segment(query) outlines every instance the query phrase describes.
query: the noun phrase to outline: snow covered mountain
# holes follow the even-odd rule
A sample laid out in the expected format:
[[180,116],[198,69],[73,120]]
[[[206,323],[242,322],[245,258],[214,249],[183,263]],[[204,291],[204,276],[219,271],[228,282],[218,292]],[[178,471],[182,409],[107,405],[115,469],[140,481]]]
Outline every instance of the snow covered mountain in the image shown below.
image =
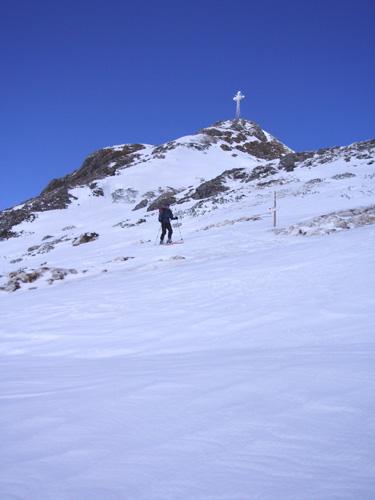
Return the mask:
[[[106,240],[102,252],[111,252],[111,247],[135,238],[148,241],[155,238],[158,226],[156,219],[157,209],[167,201],[174,206],[184,224],[194,225],[193,219],[208,220],[212,217],[216,224],[226,220],[228,210],[223,209],[224,205],[240,215],[263,218],[269,216],[275,190],[279,200],[288,199],[287,207],[280,211],[279,220],[283,227],[275,232],[327,232],[326,221],[330,221],[330,231],[362,222],[371,223],[374,215],[372,185],[374,170],[375,140],[313,152],[295,153],[253,122],[242,119],[217,123],[196,133],[160,146],[136,144],[109,147],[91,154],[79,169],[63,178],[53,180],[38,197],[1,213],[0,226],[4,262],[0,285],[7,291],[13,291],[29,280],[33,281],[46,274],[47,283],[51,283],[50,266],[60,266],[61,254],[65,263],[72,256],[71,263],[77,275],[86,270],[84,254],[74,257],[78,252],[73,248],[81,241]],[[295,217],[287,217],[287,211],[298,202],[308,211],[294,212]],[[314,203],[300,203],[307,196],[314,199]],[[311,217],[310,221],[301,222],[301,218]],[[357,215],[345,211],[354,209]],[[16,270],[21,269],[21,279]]]
[[[219,122],[208,128],[199,131],[193,136],[187,136],[160,146],[152,146],[141,144],[129,144],[109,147],[95,152],[88,157],[79,170],[62,178],[52,180],[38,197],[8,211],[3,211],[0,223],[0,236],[7,237],[7,231],[24,220],[36,217],[34,212],[63,208],[67,207],[74,197],[70,192],[73,187],[89,186],[94,196],[103,196],[103,190],[97,184],[98,180],[120,174],[123,169],[135,166],[143,188],[150,173],[152,179],[166,187],[171,178],[177,177],[177,184],[175,190],[184,191],[183,182],[188,183],[193,182],[198,170],[201,177],[206,178],[221,173],[225,165],[240,165],[244,162],[228,161],[228,152],[232,152],[232,157],[239,157],[251,164],[257,159],[263,160],[279,158],[292,151],[269,134],[263,132],[257,124],[244,120],[233,121]],[[152,182],[149,186],[150,191],[140,203],[139,208],[144,208],[154,196],[153,190],[157,189]],[[210,150],[209,158],[201,156]],[[143,164],[147,164],[147,168],[139,168]],[[212,152],[215,156],[211,160]],[[130,186],[126,189],[135,189]],[[186,150],[191,150],[188,155]]]
[[[373,385],[375,360],[373,279],[375,268],[373,245],[375,233],[375,140],[311,152],[294,152],[251,121],[221,121],[192,135],[158,146],[135,144],[109,147],[91,154],[76,172],[52,181],[38,197],[0,213],[0,266],[2,405],[0,417],[3,433],[1,459],[0,497],[5,500],[161,500],[169,499],[293,500],[372,499],[375,483],[373,441],[375,435]],[[158,208],[168,200],[179,219],[174,226],[174,246],[159,246]],[[277,200],[275,228],[274,204]]]

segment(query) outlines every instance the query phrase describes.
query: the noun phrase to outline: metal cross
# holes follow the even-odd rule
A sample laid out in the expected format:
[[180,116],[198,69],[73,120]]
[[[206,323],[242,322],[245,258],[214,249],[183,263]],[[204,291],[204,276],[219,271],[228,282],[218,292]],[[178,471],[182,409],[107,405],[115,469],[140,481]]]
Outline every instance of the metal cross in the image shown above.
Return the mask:
[[237,101],[236,114],[236,119],[239,119],[240,117],[240,100],[244,98],[245,96],[240,92],[242,91],[238,91],[236,95],[233,99],[233,100]]

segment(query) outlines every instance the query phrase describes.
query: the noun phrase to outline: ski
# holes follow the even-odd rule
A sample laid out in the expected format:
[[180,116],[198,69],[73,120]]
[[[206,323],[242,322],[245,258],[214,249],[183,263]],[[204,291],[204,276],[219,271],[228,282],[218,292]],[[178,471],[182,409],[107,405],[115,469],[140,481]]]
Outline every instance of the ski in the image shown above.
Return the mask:
[[167,243],[163,246],[170,246],[179,244],[183,244],[184,242],[185,241],[181,241],[179,242],[175,242]]

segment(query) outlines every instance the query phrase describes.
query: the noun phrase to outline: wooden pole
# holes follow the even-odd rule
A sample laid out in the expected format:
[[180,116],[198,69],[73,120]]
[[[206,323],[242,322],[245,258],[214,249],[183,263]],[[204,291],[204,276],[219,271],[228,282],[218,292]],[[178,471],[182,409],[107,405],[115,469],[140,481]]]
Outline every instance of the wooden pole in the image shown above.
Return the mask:
[[276,227],[276,190],[274,193],[274,216],[273,227]]

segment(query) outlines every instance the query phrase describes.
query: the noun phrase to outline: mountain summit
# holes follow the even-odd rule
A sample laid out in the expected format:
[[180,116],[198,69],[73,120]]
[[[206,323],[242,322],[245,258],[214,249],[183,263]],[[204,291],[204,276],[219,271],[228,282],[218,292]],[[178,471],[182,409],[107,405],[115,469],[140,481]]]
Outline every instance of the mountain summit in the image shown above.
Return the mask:
[[286,154],[290,153],[293,151],[283,144],[270,134],[262,130],[260,126],[254,122],[242,118],[237,120],[232,120],[216,122],[210,127],[200,130],[195,134],[208,138],[212,140],[206,139],[209,143],[220,143],[220,147],[225,151],[241,151],[257,158],[270,160],[280,158]]

